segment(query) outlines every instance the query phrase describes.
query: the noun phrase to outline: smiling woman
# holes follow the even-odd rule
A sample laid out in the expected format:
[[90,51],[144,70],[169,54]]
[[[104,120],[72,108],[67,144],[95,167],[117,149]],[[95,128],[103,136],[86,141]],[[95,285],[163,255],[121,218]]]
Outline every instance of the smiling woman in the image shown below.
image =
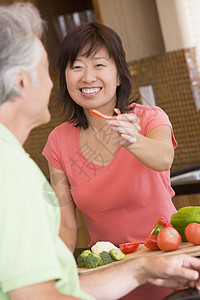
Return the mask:
[[[147,106],[134,103],[130,103],[129,97],[131,92],[131,79],[120,37],[110,28],[104,25],[96,23],[88,23],[74,29],[66,35],[62,43],[59,58],[60,82],[59,103],[64,105],[64,112],[67,122],[60,125],[51,132],[43,152],[49,163],[51,182],[60,202],[62,217],[62,221],[60,235],[73,252],[76,244],[77,224],[75,210],[76,206],[84,215],[91,240],[90,247],[99,241],[109,241],[116,245],[128,242],[144,242],[155,222],[162,216],[169,221],[172,214],[176,212],[171,200],[174,193],[170,186],[170,169],[173,159],[176,142],[173,135],[171,124],[165,112],[158,107]],[[58,182],[53,180],[56,174],[62,179]],[[95,116],[93,111],[98,111]]]
[[77,57],[72,66],[68,64],[66,68],[65,75],[69,94],[76,104],[80,106],[84,109],[98,108],[103,109],[108,103],[112,102],[114,106],[116,102],[116,88],[119,84],[118,72],[114,60],[110,57],[108,52],[105,47],[104,47],[95,54],[95,53],[89,56],[85,56],[88,50],[83,49],[83,50]]
[[[71,96],[69,92],[70,85],[68,81],[66,81],[66,73],[75,67],[75,72],[77,68],[79,73],[85,73],[84,77],[89,78],[92,82],[81,84],[80,88],[85,88],[84,91],[89,92],[95,88],[95,91],[101,91],[103,82],[95,76],[101,74],[106,71],[109,68],[113,68],[117,74],[111,74],[107,75],[109,80],[115,76],[117,76],[113,82],[111,82],[111,87],[116,82],[114,93],[117,95],[118,108],[123,112],[125,112],[129,101],[129,96],[131,91],[132,85],[127,63],[126,64],[125,55],[120,38],[112,29],[97,23],[89,23],[87,24],[76,28],[68,34],[67,34],[62,43],[58,63],[60,71],[60,86],[62,86],[59,95],[59,103],[64,105],[64,111],[67,121],[71,121],[84,128],[88,128],[88,123],[87,119],[83,113],[83,108],[77,104]],[[87,65],[83,64],[87,61]]]

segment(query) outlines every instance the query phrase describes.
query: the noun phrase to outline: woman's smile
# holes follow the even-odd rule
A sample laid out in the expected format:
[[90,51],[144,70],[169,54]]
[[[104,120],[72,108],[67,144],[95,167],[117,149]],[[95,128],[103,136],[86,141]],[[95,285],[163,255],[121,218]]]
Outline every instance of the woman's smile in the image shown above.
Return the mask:
[[81,93],[86,95],[87,96],[91,96],[96,95],[103,89],[100,87],[97,87],[93,88],[82,88],[80,89]]

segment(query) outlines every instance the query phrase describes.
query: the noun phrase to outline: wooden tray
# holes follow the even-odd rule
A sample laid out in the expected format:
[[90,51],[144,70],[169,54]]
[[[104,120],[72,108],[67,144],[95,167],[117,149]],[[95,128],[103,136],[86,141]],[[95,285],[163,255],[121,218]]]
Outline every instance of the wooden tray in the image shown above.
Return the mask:
[[143,244],[140,245],[136,251],[130,254],[127,254],[124,260],[120,261],[115,261],[109,264],[90,269],[84,268],[78,268],[78,273],[81,274],[95,271],[100,270],[103,268],[106,268],[115,264],[123,263],[125,261],[141,257],[151,257],[171,255],[183,254],[187,254],[191,256],[200,256],[200,245],[192,245],[191,243],[187,242],[183,242],[179,247],[179,248],[173,251],[166,252],[161,250],[155,251],[150,250],[146,248]]

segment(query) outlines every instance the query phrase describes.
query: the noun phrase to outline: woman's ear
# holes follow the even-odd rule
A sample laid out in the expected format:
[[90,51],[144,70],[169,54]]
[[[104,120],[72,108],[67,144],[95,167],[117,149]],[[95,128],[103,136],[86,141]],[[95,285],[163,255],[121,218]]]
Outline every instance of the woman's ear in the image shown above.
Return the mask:
[[117,86],[120,86],[121,84],[121,80],[119,76],[117,78]]

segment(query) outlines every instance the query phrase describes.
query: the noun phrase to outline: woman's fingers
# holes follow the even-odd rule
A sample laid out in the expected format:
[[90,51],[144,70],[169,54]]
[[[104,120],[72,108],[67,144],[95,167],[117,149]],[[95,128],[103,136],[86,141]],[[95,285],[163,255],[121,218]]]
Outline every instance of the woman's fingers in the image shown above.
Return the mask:
[[128,113],[130,114],[122,114],[117,116],[116,119],[117,120],[125,121],[138,124],[139,126],[139,121],[140,123],[139,119],[136,114],[132,113]]
[[139,121],[138,117],[134,114],[123,114],[119,115],[113,119],[109,120],[107,120],[107,123],[113,126],[120,127],[131,127],[133,125],[137,126],[137,127],[140,131]]
[[127,146],[136,142],[138,133],[141,129],[139,124],[139,120],[137,116],[135,114],[131,113],[129,114],[124,114],[118,115],[115,119],[109,120],[107,120],[107,123],[111,126],[113,131],[117,132],[120,136],[120,144],[123,146]]
[[133,116],[127,118],[119,119],[118,120],[118,116],[115,120],[108,120],[107,123],[112,126],[112,128],[113,130],[118,132],[121,136],[121,134],[126,134],[132,136],[133,136],[141,130],[140,126],[139,125],[139,121],[136,115],[132,114]]

